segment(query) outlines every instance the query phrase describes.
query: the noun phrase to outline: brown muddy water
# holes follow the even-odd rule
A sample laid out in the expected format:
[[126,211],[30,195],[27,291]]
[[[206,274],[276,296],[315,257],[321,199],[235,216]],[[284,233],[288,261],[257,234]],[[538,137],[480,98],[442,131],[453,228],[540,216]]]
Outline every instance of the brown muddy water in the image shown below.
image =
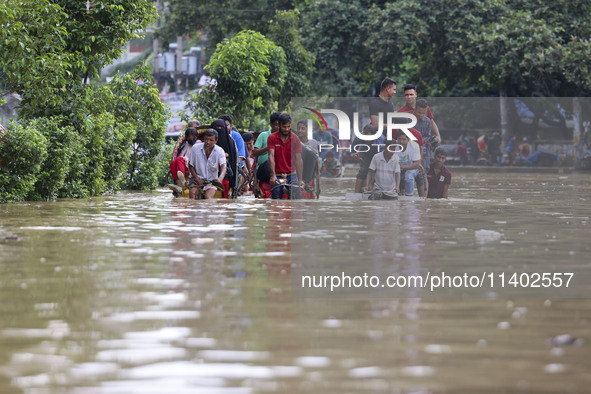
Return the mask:
[[[591,287],[583,280],[590,270],[591,179],[588,174],[455,173],[448,201],[389,202],[352,202],[344,199],[344,189],[353,187],[353,179],[327,180],[320,201],[278,202],[242,198],[235,201],[200,202],[171,198],[169,191],[138,193],[124,192],[96,199],[0,205],[0,394],[9,393],[325,393],[591,393]],[[575,272],[576,291],[567,294],[553,287],[534,294],[524,289],[490,288],[471,294],[460,291],[434,294],[418,288],[402,294],[356,288],[340,292],[299,287],[301,274],[342,272],[353,275],[365,272],[375,276],[433,273],[547,273]]]

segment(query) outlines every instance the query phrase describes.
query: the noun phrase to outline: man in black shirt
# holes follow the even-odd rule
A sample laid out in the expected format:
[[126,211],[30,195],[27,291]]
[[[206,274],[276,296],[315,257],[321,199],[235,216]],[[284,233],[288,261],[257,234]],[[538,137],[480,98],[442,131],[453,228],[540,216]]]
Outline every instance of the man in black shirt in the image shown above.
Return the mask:
[[386,113],[395,111],[391,98],[396,94],[396,87],[397,85],[395,81],[389,78],[385,78],[381,84],[381,90],[379,96],[372,99],[369,105],[369,108],[371,124],[377,129],[379,129],[378,120],[379,113],[383,113],[383,132],[386,133]]

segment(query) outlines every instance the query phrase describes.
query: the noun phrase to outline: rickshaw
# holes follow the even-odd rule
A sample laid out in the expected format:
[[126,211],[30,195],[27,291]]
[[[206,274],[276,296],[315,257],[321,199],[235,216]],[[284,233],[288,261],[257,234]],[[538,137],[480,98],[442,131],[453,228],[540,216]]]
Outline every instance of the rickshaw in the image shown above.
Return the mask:
[[[215,198],[236,198],[238,195],[238,189],[236,186],[238,183],[238,165],[236,145],[231,138],[223,139],[223,136],[218,136],[218,146],[222,147],[226,153],[228,162],[226,176],[221,185],[214,185],[218,189],[215,194]],[[173,191],[173,195],[176,197],[189,197],[189,187],[191,175],[188,169],[185,174],[178,174],[181,181],[184,184],[182,192],[180,194]],[[211,125],[203,125],[196,127],[199,133],[197,138],[199,141],[203,141],[206,130],[216,124],[215,122]],[[175,150],[181,144],[182,138],[179,138]]]
[[[303,171],[302,177],[306,185],[301,189],[302,197],[304,199],[318,199],[321,193],[320,182],[320,169],[318,156],[311,148],[304,144],[302,144],[302,149]],[[271,190],[275,187],[286,186],[283,196],[283,199],[290,199],[289,190],[299,186],[284,184],[286,183],[280,181],[277,185],[272,185],[268,182],[264,182],[257,179],[256,175],[256,171],[254,171],[254,175],[253,188],[255,197],[260,198],[271,198]]]

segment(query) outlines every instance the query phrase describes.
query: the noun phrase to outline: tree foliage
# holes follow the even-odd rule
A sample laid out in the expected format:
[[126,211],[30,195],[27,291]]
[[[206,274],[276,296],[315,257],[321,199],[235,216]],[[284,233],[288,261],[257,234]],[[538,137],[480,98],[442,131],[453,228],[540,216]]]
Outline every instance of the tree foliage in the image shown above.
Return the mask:
[[[13,124],[3,145],[4,153],[1,170],[11,169],[18,178],[6,175],[0,181],[7,201],[28,199],[51,200],[57,197],[88,197],[123,188],[149,189],[156,188],[166,119],[165,107],[159,100],[157,89],[151,85],[152,76],[149,68],[140,66],[130,74],[114,78],[111,84],[100,86],[82,83],[121,54],[121,46],[156,19],[155,9],[151,3],[143,0],[123,0],[95,1],[88,3],[76,0],[7,0],[8,4],[0,8],[0,49],[11,56],[0,57],[0,67],[6,89],[19,93],[23,98],[19,124]],[[38,152],[39,165],[26,165],[11,149],[23,149],[27,139],[21,138],[23,129],[30,130],[29,144],[43,141],[44,152]]]
[[266,113],[275,106],[285,82],[287,71],[285,63],[285,54],[283,50],[258,32],[250,31],[242,31],[231,39],[225,39],[217,48],[206,68],[212,77],[218,81],[215,88],[204,89],[194,97],[190,106],[200,111],[206,110],[206,113],[200,112],[194,113],[197,118],[205,120],[225,112],[232,114],[235,118],[234,124],[249,126],[253,118],[262,113]]
[[80,82],[96,75],[103,66],[110,63],[120,55],[122,46],[132,38],[138,37],[138,32],[148,27],[156,18],[156,10],[151,3],[144,0],[94,0],[87,9],[87,2],[76,0],[5,0],[6,4],[0,7],[0,51],[11,55],[0,57],[0,69],[5,75],[5,82],[9,89],[20,94],[23,98],[23,115],[32,117],[58,115],[73,101],[80,95]]
[[165,43],[172,42],[179,36],[201,30],[207,33],[209,45],[209,54],[215,52],[217,44],[243,30],[250,30],[257,31],[266,36],[268,32],[269,22],[278,10],[289,10],[294,9],[294,0],[202,0],[197,3],[192,0],[168,0],[160,13],[164,18],[164,22],[155,35]]
[[160,101],[158,89],[151,84],[152,77],[149,67],[139,65],[132,73],[123,75],[116,75],[107,86],[93,90],[89,97],[86,107],[91,113],[98,114],[102,112],[107,112],[112,114],[115,120],[115,126],[121,126],[127,124],[135,131],[132,137],[131,156],[124,187],[132,189],[153,189],[158,185],[157,160],[162,147],[161,143],[164,139],[164,132],[167,118],[165,105]]
[[47,0],[21,2],[14,0],[7,0],[7,4],[0,7],[0,51],[11,56],[0,56],[0,69],[3,73],[6,87],[22,96],[25,104],[35,108],[43,108],[59,106],[63,101],[63,97],[67,92],[67,87],[75,76],[70,69],[73,56],[65,51],[67,36],[68,34],[63,22],[67,17],[60,6]]
[[367,3],[362,0],[343,1],[337,0],[321,0],[316,2],[314,11],[305,14],[303,20],[302,37],[304,46],[311,52],[315,59],[315,71],[311,78],[314,92],[318,95],[326,95],[338,97],[361,95],[367,86],[362,83],[368,79],[368,71],[374,68],[372,55],[378,48],[370,49],[364,45],[369,33],[362,28],[367,18]]
[[392,34],[371,34],[367,42],[368,46],[381,48],[374,58],[377,64],[395,73],[406,73],[411,80],[425,83],[423,94],[451,94],[459,92],[480,92],[506,90],[509,94],[528,95],[576,95],[591,90],[591,80],[588,76],[590,61],[584,54],[591,50],[590,35],[591,2],[587,0],[578,2],[567,1],[545,2],[534,0],[457,0],[452,2],[440,0],[432,2],[402,0],[386,3],[383,8],[374,6],[370,12],[369,28],[383,28]]
[[[36,175],[35,187],[33,191],[27,195],[27,199],[34,200],[53,200],[58,197],[59,191],[63,188],[72,158],[76,152],[72,149],[78,137],[73,127],[69,126],[61,127],[64,119],[57,117],[53,118],[37,118],[30,121],[25,121],[20,124],[27,129],[39,131],[47,140],[47,156],[42,162],[39,171]],[[27,164],[19,164],[29,168]]]
[[[310,88],[310,77],[313,72],[314,58],[301,42],[300,23],[301,17],[300,12],[294,9],[293,1],[250,0],[238,2],[225,0],[220,2],[204,1],[197,5],[187,0],[171,0],[163,10],[166,22],[157,30],[157,36],[166,43],[174,40],[177,35],[191,34],[198,29],[207,33],[210,54],[216,53],[219,44],[245,30],[257,31],[283,49],[286,56],[287,74],[278,98],[278,109],[284,109],[292,97],[308,95]],[[210,112],[220,108],[218,96],[211,94],[207,97],[201,97],[200,105],[208,110],[200,111],[203,116],[207,117],[220,112]],[[268,96],[274,92],[262,92]]]
[[15,201],[24,201],[27,195],[35,189],[36,175],[47,155],[47,146],[48,142],[41,132],[34,128],[27,127],[11,122],[7,128],[8,135],[1,136],[0,145],[0,194],[0,203]]
[[285,78],[285,82],[279,93],[278,104],[278,110],[285,110],[292,97],[303,97],[309,94],[310,90],[310,77],[314,71],[314,58],[310,52],[302,45],[300,34],[298,29],[300,24],[300,13],[296,10],[290,11],[278,11],[270,22],[268,38],[284,50],[286,57],[287,74]]

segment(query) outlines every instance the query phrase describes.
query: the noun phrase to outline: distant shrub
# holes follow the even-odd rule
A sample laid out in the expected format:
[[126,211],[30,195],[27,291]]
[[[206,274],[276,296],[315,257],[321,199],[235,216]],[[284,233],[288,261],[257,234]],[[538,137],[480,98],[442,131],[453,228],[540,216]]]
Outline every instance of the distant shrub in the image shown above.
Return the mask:
[[116,120],[111,113],[100,113],[102,114],[88,116],[78,129],[78,139],[72,142],[73,159],[70,164],[68,174],[59,193],[59,197],[82,198],[107,192],[114,192],[121,189],[126,180],[127,168],[130,161],[131,141],[135,131],[129,123],[117,124]]
[[12,122],[0,148],[0,202],[31,200],[54,200],[58,198],[84,198],[118,190],[123,188],[149,190],[157,187],[162,178],[164,160],[169,161],[171,157],[165,153],[164,134],[167,116],[165,107],[160,101],[157,89],[150,84],[151,76],[149,68],[140,65],[131,75],[116,76],[110,84],[103,86],[85,86],[79,89],[75,103],[63,108],[63,115],[50,117],[22,117],[19,124]]
[[0,203],[11,202],[24,201],[30,193],[34,191],[38,173],[41,166],[47,155],[48,140],[40,131],[33,127],[26,127],[11,121],[7,128],[7,135],[2,136],[0,142]]
[[58,196],[58,192],[62,188],[70,167],[70,163],[74,153],[72,147],[73,143],[78,137],[76,132],[72,126],[62,126],[65,118],[57,117],[51,118],[38,118],[30,120],[22,120],[21,124],[24,128],[38,130],[47,140],[47,155],[41,164],[36,179],[33,191],[27,196],[27,200],[46,200],[50,201],[55,200]]
[[171,182],[172,182],[172,176],[169,177],[170,169],[170,163],[172,159],[173,150],[176,144],[174,141],[167,143],[163,141],[162,146],[161,152],[158,158],[159,162],[158,167],[158,186],[164,186]]
[[158,89],[149,82],[153,79],[149,67],[139,65],[131,74],[115,76],[110,83],[97,94],[96,98],[92,100],[94,106],[100,101],[105,109],[113,114],[119,123],[128,122],[135,130],[126,180],[124,187],[128,189],[147,190],[156,188],[158,184],[158,158],[161,152],[168,115],[164,104],[160,101]]

